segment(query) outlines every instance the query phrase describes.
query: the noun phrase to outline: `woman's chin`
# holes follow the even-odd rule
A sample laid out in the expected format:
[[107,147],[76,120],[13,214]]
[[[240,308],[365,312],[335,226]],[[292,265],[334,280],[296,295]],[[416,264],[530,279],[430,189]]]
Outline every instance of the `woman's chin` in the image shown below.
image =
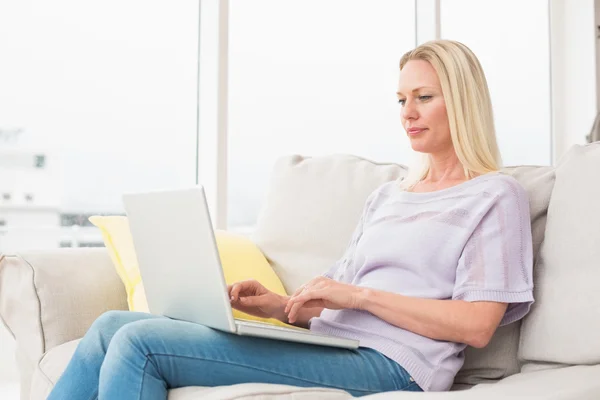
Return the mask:
[[425,153],[429,153],[429,147],[422,141],[418,139],[410,139],[410,143],[413,150],[417,152]]

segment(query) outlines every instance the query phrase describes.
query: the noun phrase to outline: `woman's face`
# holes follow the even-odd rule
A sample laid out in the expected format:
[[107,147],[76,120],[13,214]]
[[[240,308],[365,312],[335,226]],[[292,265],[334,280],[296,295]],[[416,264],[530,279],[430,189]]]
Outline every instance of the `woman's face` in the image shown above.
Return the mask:
[[413,150],[424,153],[435,154],[444,154],[453,150],[446,107],[438,77],[433,67],[429,62],[421,60],[412,60],[407,62],[400,72],[398,91],[398,98],[401,105],[401,122],[410,140]]

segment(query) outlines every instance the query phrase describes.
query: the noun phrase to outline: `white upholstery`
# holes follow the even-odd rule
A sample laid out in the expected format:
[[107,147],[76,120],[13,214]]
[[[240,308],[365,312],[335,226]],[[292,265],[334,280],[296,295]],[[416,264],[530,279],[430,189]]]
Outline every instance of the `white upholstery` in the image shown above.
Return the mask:
[[31,399],[44,399],[50,392],[54,385],[60,377],[66,367],[74,352],[80,339],[78,339],[60,345],[53,348],[42,357],[33,373],[32,382]]
[[548,212],[546,237],[541,249],[540,260],[534,271],[534,296],[536,300],[528,317],[522,325],[520,355],[524,360],[573,364],[600,364],[600,143],[579,147],[573,147],[563,158],[556,169],[556,182]]
[[502,400],[596,400],[600,398],[600,365],[592,366],[575,366],[549,370],[526,373],[520,373],[493,384],[484,384],[478,385],[469,390],[459,392],[415,393],[407,393],[391,392],[368,396],[362,398],[370,400]]
[[256,229],[252,238],[265,255],[282,281],[288,293],[292,293],[303,283],[328,269],[341,255],[349,242],[367,197],[375,188],[388,181],[405,176],[407,167],[395,164],[379,164],[358,157],[346,155],[336,155],[324,157],[304,157],[298,155],[280,158],[275,165],[265,203],[261,210]]

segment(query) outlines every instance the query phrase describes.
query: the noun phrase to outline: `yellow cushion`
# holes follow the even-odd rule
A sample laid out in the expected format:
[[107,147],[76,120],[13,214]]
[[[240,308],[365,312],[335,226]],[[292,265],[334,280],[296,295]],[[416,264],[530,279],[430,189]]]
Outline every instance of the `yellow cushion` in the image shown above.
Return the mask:
[[[148,307],[129,226],[127,217],[121,216],[93,216],[88,219],[101,230],[104,243],[109,253],[117,272],[125,286],[128,300],[129,310],[133,311],[148,312]],[[220,230],[216,230],[215,235],[226,282],[230,284],[247,279],[256,279],[268,289],[280,295],[286,295],[284,287],[264,256],[254,243],[243,236]],[[275,319],[264,319],[233,310],[234,318],[248,319],[267,322],[283,326],[287,325]]]

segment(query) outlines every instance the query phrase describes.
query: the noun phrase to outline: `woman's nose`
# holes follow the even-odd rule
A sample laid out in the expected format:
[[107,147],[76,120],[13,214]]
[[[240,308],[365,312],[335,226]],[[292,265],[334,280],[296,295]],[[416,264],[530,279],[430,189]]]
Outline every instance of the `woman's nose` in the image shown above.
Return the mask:
[[418,115],[414,101],[408,99],[404,101],[406,102],[402,108],[401,114],[402,118],[407,119],[415,119]]

